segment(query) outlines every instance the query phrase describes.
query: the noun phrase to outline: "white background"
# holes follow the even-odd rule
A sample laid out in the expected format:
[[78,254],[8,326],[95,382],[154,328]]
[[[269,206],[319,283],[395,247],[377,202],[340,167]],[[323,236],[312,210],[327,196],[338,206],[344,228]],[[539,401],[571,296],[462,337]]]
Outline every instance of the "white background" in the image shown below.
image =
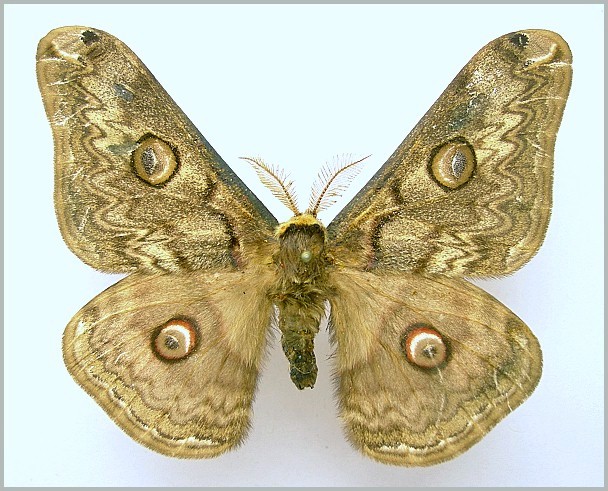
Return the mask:
[[[119,486],[325,485],[444,486],[603,485],[603,5],[590,6],[242,6],[9,6],[5,6],[5,421],[5,485]],[[315,390],[297,391],[289,381],[286,362],[276,341],[261,378],[251,433],[242,448],[213,460],[183,461],[158,455],[129,439],[72,380],[61,362],[62,329],[79,308],[118,278],[97,272],[81,263],[63,244],[55,220],[52,197],[52,142],[36,83],[34,61],[37,41],[54,27],[75,24],[93,26],[112,33],[129,44],[227,162],[281,220],[290,214],[258,184],[256,176],[237,156],[258,156],[291,170],[304,206],[311,183],[321,165],[337,154],[371,155],[362,176],[352,185],[351,197],[387,158],[460,69],[480,47],[499,35],[526,27],[557,30],[569,43],[574,55],[574,81],[556,146],[554,211],[545,243],[536,257],[514,276],[481,284],[527,322],[538,337],[544,352],[544,373],[536,393],[473,448],[455,460],[429,468],[398,468],[377,463],[360,455],[344,440],[333,399],[327,333],[317,336],[320,376]],[[320,217],[328,223],[349,197]]]

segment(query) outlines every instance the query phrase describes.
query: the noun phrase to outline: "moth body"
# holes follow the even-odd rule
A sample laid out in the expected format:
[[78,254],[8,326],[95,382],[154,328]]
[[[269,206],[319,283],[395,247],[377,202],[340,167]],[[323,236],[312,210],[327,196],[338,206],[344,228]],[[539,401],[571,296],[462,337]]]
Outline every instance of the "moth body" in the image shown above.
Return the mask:
[[324,313],[327,294],[327,267],[329,263],[325,247],[326,236],[325,228],[312,214],[301,214],[278,226],[277,235],[279,247],[273,258],[277,273],[276,285],[271,294],[272,299],[279,311],[279,328],[282,334],[282,348],[290,364],[290,377],[298,389],[314,386],[317,374],[317,369],[314,351],[314,338],[319,329],[319,325]]

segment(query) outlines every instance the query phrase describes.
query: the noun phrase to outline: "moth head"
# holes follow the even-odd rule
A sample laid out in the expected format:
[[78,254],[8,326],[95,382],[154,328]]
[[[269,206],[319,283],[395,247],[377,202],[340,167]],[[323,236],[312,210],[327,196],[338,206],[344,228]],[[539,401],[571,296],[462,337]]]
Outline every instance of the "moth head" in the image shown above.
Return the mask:
[[305,229],[310,230],[312,234],[325,235],[325,228],[321,222],[313,215],[308,213],[302,213],[294,216],[289,220],[278,225],[275,232],[276,236],[279,240],[283,239],[288,235],[293,233],[297,230]]

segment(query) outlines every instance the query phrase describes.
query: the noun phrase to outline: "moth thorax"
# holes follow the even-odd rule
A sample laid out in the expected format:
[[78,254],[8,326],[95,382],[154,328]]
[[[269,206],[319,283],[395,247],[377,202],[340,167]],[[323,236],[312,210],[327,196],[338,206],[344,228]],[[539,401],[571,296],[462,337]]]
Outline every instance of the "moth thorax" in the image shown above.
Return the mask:
[[316,265],[324,259],[325,229],[321,223],[311,215],[299,215],[280,225],[277,231],[280,247],[279,253],[281,265],[284,267],[287,265],[298,270],[306,270]]
[[430,325],[422,324],[415,324],[406,330],[401,340],[401,347],[407,359],[412,365],[425,369],[429,369],[442,366],[446,362],[448,355],[448,348],[442,335]]

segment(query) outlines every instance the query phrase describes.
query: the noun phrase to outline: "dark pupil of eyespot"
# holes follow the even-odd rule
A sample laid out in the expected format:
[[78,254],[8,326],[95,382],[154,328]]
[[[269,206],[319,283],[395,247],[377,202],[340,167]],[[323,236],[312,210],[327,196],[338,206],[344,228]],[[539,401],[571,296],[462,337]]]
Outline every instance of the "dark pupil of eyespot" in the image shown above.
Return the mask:
[[427,356],[428,358],[432,358],[437,354],[437,350],[435,346],[431,345],[427,345],[422,351],[426,357]]
[[456,178],[460,178],[465,168],[466,164],[466,157],[461,152],[457,152],[454,157],[452,161],[452,170],[453,174]]
[[142,160],[142,164],[144,169],[147,174],[151,176],[155,172],[157,165],[157,161],[156,156],[151,148],[148,148],[143,151],[141,156]]
[[167,336],[165,339],[164,343],[166,347],[170,350],[174,350],[178,348],[179,347],[179,343],[177,339],[175,337],[171,336]]

